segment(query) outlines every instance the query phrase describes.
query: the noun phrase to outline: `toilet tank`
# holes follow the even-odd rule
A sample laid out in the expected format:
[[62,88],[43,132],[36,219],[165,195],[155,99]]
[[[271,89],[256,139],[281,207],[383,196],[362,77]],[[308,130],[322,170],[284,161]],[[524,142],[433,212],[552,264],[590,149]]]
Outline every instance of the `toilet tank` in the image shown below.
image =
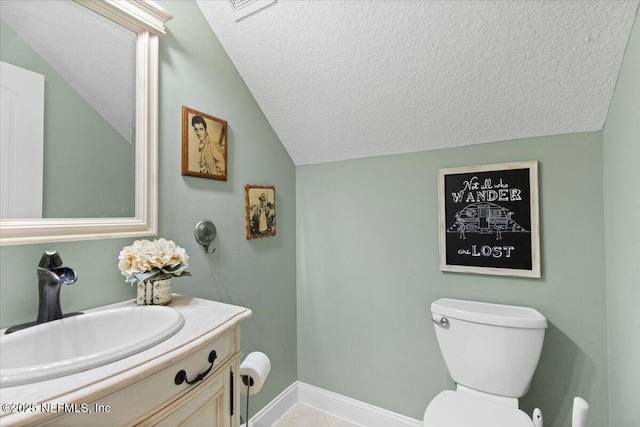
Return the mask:
[[519,398],[526,394],[538,363],[542,348],[547,321],[542,314],[532,308],[444,298],[432,303],[431,309],[438,342],[450,375],[456,383],[476,390],[501,396]]

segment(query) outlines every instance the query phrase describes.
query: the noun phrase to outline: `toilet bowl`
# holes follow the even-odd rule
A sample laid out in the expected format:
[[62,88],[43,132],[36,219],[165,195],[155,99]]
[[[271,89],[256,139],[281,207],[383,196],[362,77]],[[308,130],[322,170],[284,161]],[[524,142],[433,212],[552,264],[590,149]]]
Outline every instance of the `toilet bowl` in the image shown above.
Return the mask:
[[530,417],[522,411],[516,408],[462,392],[447,390],[437,395],[431,402],[425,411],[424,422],[424,427],[533,427],[534,425]]
[[424,419],[424,427],[534,427],[530,417],[518,408],[518,399],[527,393],[540,356],[547,322],[543,315],[531,308],[452,299],[439,299],[432,304],[431,309],[437,339],[449,373],[457,385],[456,391],[446,390],[437,395],[426,408]]

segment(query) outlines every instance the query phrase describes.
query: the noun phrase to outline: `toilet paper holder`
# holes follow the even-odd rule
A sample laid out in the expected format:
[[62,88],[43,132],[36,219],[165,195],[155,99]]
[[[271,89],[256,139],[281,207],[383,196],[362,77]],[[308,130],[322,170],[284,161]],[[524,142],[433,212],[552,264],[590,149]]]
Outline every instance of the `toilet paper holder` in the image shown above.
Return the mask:
[[[245,415],[246,419],[245,422],[240,426],[243,427],[249,427],[249,405],[250,387],[254,386],[254,379],[249,375],[240,375],[241,379],[243,383],[247,388],[246,395],[246,404]],[[241,418],[241,423],[242,421],[242,416]]]
[[240,365],[240,370],[239,374],[242,381],[246,388],[246,410],[245,414],[247,418],[243,427],[249,427],[249,396],[260,391],[271,369],[271,362],[266,354],[259,352],[251,352]]

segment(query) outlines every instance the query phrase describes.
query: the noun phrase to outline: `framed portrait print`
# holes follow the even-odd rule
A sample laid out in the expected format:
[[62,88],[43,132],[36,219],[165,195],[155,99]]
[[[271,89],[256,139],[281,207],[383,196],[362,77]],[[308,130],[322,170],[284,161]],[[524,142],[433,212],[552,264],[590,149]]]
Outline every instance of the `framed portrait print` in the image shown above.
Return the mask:
[[272,236],[276,234],[276,210],[275,187],[271,186],[261,186],[245,185],[246,197],[246,235],[247,239],[251,239],[263,237]]
[[228,149],[227,138],[227,122],[223,120],[184,106],[182,106],[182,175],[227,181],[227,153]]
[[538,193],[538,161],[526,161],[511,163],[442,169],[438,173],[439,246],[440,270],[444,271],[540,278],[540,251]]

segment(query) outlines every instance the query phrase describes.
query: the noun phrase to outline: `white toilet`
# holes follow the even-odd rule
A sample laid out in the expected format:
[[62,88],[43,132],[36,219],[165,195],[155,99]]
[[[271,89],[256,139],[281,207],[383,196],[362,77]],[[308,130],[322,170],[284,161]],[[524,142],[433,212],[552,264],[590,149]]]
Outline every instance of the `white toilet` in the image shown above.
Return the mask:
[[450,299],[439,299],[432,304],[431,309],[438,342],[450,375],[457,385],[456,391],[446,390],[437,395],[427,407],[424,417],[424,427],[534,427],[532,419],[518,408],[518,399],[527,393],[541,353],[547,321],[543,315],[532,308]]

